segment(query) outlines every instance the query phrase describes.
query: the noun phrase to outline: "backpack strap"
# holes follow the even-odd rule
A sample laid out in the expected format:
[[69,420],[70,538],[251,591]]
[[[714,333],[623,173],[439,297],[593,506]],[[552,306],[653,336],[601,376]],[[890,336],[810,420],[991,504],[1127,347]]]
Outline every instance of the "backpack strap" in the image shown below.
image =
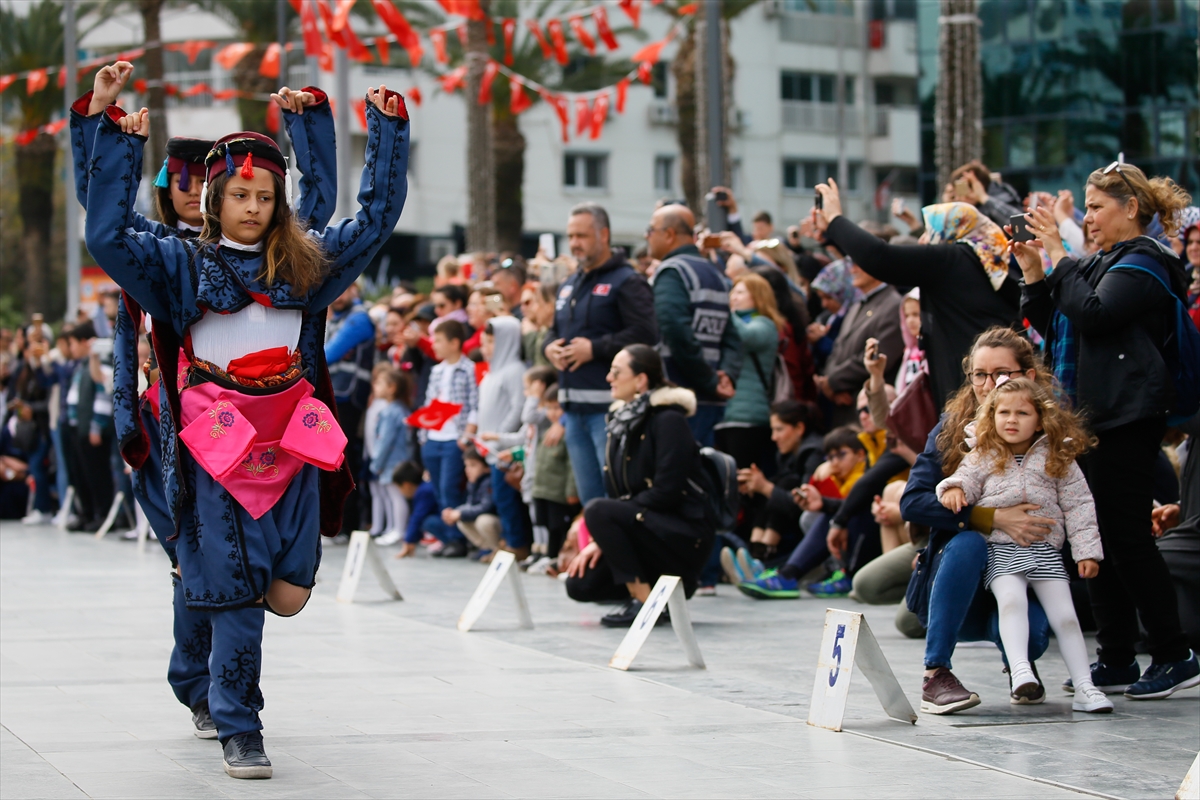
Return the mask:
[[774,376],[774,370],[772,373],[772,380],[768,381],[757,355],[751,351],[747,352],[750,357],[764,389],[768,396],[768,402],[772,402],[775,394]]
[[1135,253],[1123,257],[1122,262],[1110,267],[1110,271],[1119,269],[1142,272],[1153,276],[1163,287],[1171,297],[1182,302],[1186,305],[1186,301],[1175,293],[1171,287],[1168,273],[1161,263],[1150,257]]

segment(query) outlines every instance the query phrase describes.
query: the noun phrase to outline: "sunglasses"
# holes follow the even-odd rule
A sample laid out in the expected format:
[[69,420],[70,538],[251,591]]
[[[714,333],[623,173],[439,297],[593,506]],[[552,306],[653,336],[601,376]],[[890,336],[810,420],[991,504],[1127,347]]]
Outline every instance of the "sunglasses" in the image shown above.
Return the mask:
[[1134,197],[1137,197],[1137,192],[1134,186],[1127,176],[1123,172],[1122,167],[1126,165],[1124,161],[1123,152],[1119,152],[1117,160],[1112,163],[1102,171],[1102,174],[1108,175],[1115,171],[1125,182],[1130,189]]

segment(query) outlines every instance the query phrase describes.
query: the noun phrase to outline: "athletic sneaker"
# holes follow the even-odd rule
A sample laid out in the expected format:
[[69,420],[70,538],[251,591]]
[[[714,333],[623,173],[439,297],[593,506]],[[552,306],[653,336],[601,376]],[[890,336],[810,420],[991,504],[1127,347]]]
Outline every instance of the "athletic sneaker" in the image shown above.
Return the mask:
[[[1035,663],[1030,663],[1030,669],[1036,681],[1036,690],[1027,690],[1023,694],[1019,695],[1013,692],[1013,684],[1010,672],[1010,703],[1014,705],[1039,704],[1043,703],[1045,699],[1045,690],[1044,686],[1041,682]],[[1009,673],[1008,667],[1004,667],[1004,672]]]
[[797,580],[788,578],[780,574],[774,568],[761,573],[756,580],[743,582],[738,584],[738,589],[746,595],[756,599],[797,599],[799,595],[799,585]]
[[1039,694],[1044,700],[1044,690],[1031,669],[1027,665],[1014,669],[1010,674],[1010,701],[1014,704],[1032,704]]
[[1082,683],[1075,692],[1072,703],[1072,710],[1090,713],[1112,713],[1114,705],[1103,692],[1090,683]]
[[227,774],[234,778],[245,779],[259,779],[272,777],[272,765],[265,753],[262,735],[258,730],[234,735],[224,745],[223,754],[224,768]]
[[736,586],[744,582],[751,580],[753,576],[748,576],[742,571],[741,567],[736,558],[733,549],[729,547],[723,547],[720,553],[720,564],[728,582]]
[[752,581],[761,576],[766,569],[761,561],[752,557],[746,548],[739,548],[736,553],[736,558],[742,573],[746,576],[745,580]]
[[852,588],[852,580],[841,570],[836,570],[830,578],[824,581],[808,584],[806,588],[808,592],[818,597],[835,598],[848,596]]
[[439,539],[426,531],[419,542],[420,546],[430,547],[436,544],[440,545],[441,543]]
[[218,739],[218,733],[214,722],[211,717],[207,701],[202,701],[193,709],[192,720],[195,728],[194,734],[197,738],[204,739]]
[[55,517],[47,513],[34,510],[29,514],[22,518],[21,522],[26,525],[48,525],[55,521]]
[[967,690],[948,668],[938,667],[933,676],[923,678],[921,712],[940,715],[953,713],[979,705],[980,699],[976,693]]
[[379,546],[391,546],[399,543],[403,536],[403,534],[398,528],[382,533],[382,534],[374,539],[374,543]]
[[1187,660],[1160,664],[1152,663],[1140,679],[1128,687],[1124,693],[1127,698],[1135,700],[1160,699],[1165,698],[1178,691],[1200,685],[1200,666],[1195,653],[1191,652]]
[[[1099,661],[1092,663],[1090,667],[1091,676],[1094,687],[1105,693],[1117,693],[1126,691],[1133,684],[1139,681],[1141,671],[1136,658],[1130,665],[1123,667],[1114,667]],[[1069,677],[1062,683],[1062,688],[1065,692],[1073,694],[1075,690],[1072,681]]]

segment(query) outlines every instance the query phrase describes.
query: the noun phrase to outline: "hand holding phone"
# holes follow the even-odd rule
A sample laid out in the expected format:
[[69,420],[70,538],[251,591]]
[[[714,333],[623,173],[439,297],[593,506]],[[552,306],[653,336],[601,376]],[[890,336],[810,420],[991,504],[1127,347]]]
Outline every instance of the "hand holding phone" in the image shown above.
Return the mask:
[[1029,230],[1027,221],[1024,215],[1011,215],[1009,222],[1012,234],[1012,240],[1020,242],[1026,242],[1031,241],[1035,238],[1032,232]]

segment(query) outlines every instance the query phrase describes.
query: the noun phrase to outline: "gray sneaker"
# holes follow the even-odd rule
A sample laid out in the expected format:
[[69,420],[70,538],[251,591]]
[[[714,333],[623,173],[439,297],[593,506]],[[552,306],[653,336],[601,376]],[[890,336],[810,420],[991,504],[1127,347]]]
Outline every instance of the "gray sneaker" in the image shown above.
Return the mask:
[[218,739],[218,733],[214,722],[210,714],[209,707],[207,701],[202,701],[193,709],[192,720],[195,728],[194,734],[197,738],[204,739]]
[[258,730],[232,736],[224,745],[223,758],[225,772],[231,777],[241,779],[264,779],[272,777],[272,766],[265,753],[262,735]]

